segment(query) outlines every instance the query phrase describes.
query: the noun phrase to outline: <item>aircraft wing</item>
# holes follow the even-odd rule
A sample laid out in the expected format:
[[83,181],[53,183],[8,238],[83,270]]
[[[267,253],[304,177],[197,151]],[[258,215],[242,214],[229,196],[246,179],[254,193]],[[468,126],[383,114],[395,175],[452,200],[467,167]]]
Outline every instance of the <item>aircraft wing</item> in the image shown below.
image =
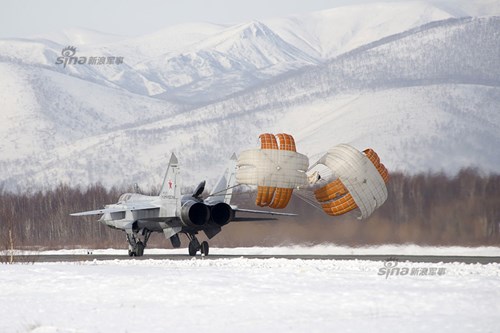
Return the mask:
[[287,213],[283,213],[271,211],[264,211],[258,210],[244,209],[236,208],[232,207],[235,212],[242,212],[260,214],[272,215],[283,216],[296,216],[299,214]]
[[121,208],[105,208],[97,210],[88,211],[75,213],[70,214],[70,216],[83,216],[96,215],[100,215],[108,213],[112,213],[123,212],[131,210],[133,211],[137,210],[141,210],[159,208],[159,206],[157,205],[146,203],[139,203],[137,204],[131,204]]
[[122,212],[126,210],[124,209],[113,208],[109,209],[104,209],[88,211],[75,213],[70,214],[70,216],[82,216],[97,215],[101,215],[107,213],[111,213]]
[[278,218],[268,217],[236,217],[232,219],[231,222],[253,222],[270,221],[276,221],[277,219]]

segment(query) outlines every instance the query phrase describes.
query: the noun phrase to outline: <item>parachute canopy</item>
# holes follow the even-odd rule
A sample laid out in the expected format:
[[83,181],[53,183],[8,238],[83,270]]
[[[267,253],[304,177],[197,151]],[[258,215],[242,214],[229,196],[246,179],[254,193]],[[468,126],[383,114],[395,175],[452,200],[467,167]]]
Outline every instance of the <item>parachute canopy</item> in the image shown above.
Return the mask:
[[309,160],[306,156],[297,152],[294,139],[291,135],[282,133],[276,135],[265,133],[259,136],[261,148],[243,151],[237,160],[236,177],[237,183],[258,186],[256,205],[274,208],[284,208],[288,205],[294,189],[313,190],[316,201],[320,204],[325,213],[334,216],[341,215],[358,208],[360,212],[360,219],[367,218],[387,200],[387,189],[385,184],[389,179],[388,171],[380,161],[378,155],[371,149],[367,149],[361,152],[349,145],[343,144],[333,147],[313,166],[320,164],[326,166],[333,177],[324,177],[317,171],[309,170]]
[[385,184],[389,178],[387,170],[383,164],[381,164],[378,155],[371,149],[367,149],[362,153],[351,146],[346,144],[341,144],[329,150],[317,163],[326,165],[333,173],[336,179],[315,191],[315,197],[322,205],[323,210],[330,215],[341,215],[357,208],[361,211],[360,219],[366,218],[372,214],[374,210],[381,206],[387,198],[387,189]]
[[236,177],[238,183],[251,185],[266,186],[288,188],[294,188],[308,184],[306,172],[308,167],[308,160],[306,156],[292,151],[264,149],[253,149],[242,152],[238,160],[238,167]]
[[[294,188],[300,187],[308,184],[306,172],[309,166],[309,162],[307,156],[296,152],[295,142],[292,136],[287,134],[282,133],[275,135],[267,133],[259,135],[261,143],[261,148],[243,151],[240,155],[237,162],[236,179],[239,184],[258,185],[258,191],[256,204],[260,206],[269,206],[272,208],[285,208],[290,199]],[[276,136],[279,140],[279,147],[276,138]]]

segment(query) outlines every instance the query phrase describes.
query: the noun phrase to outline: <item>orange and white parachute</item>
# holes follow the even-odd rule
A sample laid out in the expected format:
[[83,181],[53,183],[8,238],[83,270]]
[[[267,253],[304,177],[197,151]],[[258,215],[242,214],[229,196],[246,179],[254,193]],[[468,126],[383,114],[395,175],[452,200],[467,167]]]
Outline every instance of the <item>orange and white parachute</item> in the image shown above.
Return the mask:
[[357,208],[361,211],[360,219],[366,218],[372,214],[374,210],[381,206],[387,200],[387,189],[385,184],[389,179],[388,171],[383,164],[381,164],[378,155],[371,149],[367,149],[362,153],[351,146],[345,144],[341,144],[329,150],[316,164],[322,164],[328,167],[332,172],[336,179],[319,188],[314,191],[315,198],[321,205],[326,214],[334,216],[344,214]]
[[[367,218],[387,200],[387,191],[386,184],[389,179],[388,171],[380,161],[378,156],[371,148],[361,152],[349,145],[345,144],[337,145],[330,150],[310,168],[308,157],[297,152],[294,139],[291,135],[282,133],[276,135],[265,133],[259,136],[261,145],[260,149],[252,149],[241,152],[237,162],[236,177],[237,183],[258,186],[257,192],[256,205],[274,208],[284,208],[288,205],[294,189],[313,190],[315,199],[326,213],[333,216],[341,215],[356,209],[360,211],[360,219]],[[318,172],[309,171],[317,165],[325,165],[333,176],[330,180],[320,177]]]
[[261,206],[268,206],[272,208],[285,208],[290,200],[294,188],[307,185],[308,184],[306,172],[308,168],[309,164],[307,156],[296,152],[295,141],[291,135],[282,133],[275,135],[267,133],[260,135],[261,148],[243,151],[238,158],[236,174],[236,179],[239,184],[258,185],[256,205]]

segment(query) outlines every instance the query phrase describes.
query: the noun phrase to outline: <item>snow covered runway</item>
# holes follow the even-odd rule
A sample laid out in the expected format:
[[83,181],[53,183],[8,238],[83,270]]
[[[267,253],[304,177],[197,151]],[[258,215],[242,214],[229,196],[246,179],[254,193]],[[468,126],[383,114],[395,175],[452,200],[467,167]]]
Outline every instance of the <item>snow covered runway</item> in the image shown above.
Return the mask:
[[[426,332],[430,330],[452,332],[500,332],[500,264],[481,265],[412,263],[399,262],[395,265],[400,269],[392,275],[381,275],[381,268],[391,268],[387,262],[359,261],[260,259],[241,258],[208,260],[198,258],[190,260],[144,260],[49,263],[36,263],[32,265],[0,265],[0,332],[181,332],[194,331],[219,332],[312,332],[345,331],[349,332],[388,331]],[[403,268],[408,268],[407,274],[403,274]]]

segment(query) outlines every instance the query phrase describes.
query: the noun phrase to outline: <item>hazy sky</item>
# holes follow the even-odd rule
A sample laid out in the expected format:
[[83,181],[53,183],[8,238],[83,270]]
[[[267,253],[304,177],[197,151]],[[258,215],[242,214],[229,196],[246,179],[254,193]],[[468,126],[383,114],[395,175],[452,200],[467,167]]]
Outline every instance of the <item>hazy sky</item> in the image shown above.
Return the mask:
[[178,1],[152,0],[81,0],[77,1],[67,0],[0,0],[0,37],[26,37],[34,35],[57,32],[65,28],[77,27],[124,35],[137,35],[158,30],[165,27],[180,23],[193,22],[236,23],[247,20],[264,18],[324,9],[344,4],[363,1],[335,0],[248,0],[244,1],[230,0],[182,0]]
[[[228,0],[182,0],[178,1],[152,0],[36,0],[0,0],[0,38],[11,37],[27,37],[58,32],[66,28],[78,27],[122,35],[139,35],[157,30],[180,23],[193,22],[236,23],[254,19],[259,19],[307,12],[330,8],[343,5],[374,2],[381,2],[381,0]],[[446,2],[463,1],[471,2],[472,0],[426,0],[426,1],[446,3]],[[483,2],[500,2],[500,0],[473,0]],[[385,0],[385,2],[394,1],[406,1],[404,0]]]

